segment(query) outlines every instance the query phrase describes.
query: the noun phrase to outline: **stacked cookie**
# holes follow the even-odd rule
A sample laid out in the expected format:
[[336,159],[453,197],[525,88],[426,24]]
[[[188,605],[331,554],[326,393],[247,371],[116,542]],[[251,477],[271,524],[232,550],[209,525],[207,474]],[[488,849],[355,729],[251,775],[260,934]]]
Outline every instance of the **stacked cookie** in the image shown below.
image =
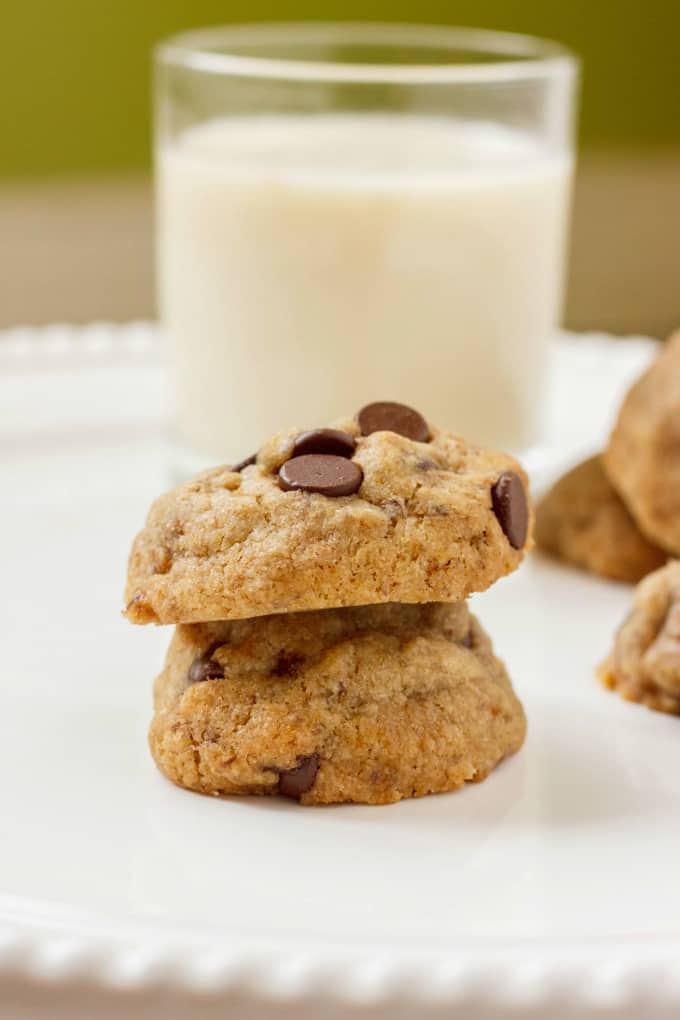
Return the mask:
[[156,682],[150,748],[161,771],[180,786],[212,794],[283,794],[311,804],[349,801],[378,804],[450,789],[481,779],[524,742],[525,718],[504,668],[464,600],[518,567],[529,544],[532,524],[525,475],[513,458],[477,447],[429,425],[419,413],[403,405],[378,402],[330,428],[278,434],[242,464],[211,470],[158,499],[135,541],[129,563],[126,616],[133,622],[176,625],[163,671]]
[[604,454],[579,465],[560,480],[537,507],[537,543],[546,551],[602,576],[633,583],[659,567],[672,555],[680,556],[680,333],[676,333],[667,343],[651,366],[631,388],[624,401]]

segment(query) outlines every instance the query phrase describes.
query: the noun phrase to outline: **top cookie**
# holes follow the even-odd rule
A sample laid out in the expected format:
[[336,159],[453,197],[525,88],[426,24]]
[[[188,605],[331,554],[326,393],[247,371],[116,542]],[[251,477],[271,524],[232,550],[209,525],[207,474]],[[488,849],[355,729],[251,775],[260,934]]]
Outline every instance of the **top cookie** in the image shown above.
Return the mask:
[[355,418],[309,433],[292,430],[274,437],[242,465],[212,469],[159,498],[152,507],[145,526],[135,540],[129,561],[126,616],[135,623],[185,623],[244,618],[283,612],[384,603],[457,602],[517,568],[531,542],[532,516],[524,471],[512,457],[470,445],[460,437],[429,426],[418,413],[400,405],[384,404],[366,407]]
[[638,525],[650,540],[680,556],[680,331],[665,345],[651,366],[632,387],[624,400],[604,458],[604,466],[614,485],[628,506]]

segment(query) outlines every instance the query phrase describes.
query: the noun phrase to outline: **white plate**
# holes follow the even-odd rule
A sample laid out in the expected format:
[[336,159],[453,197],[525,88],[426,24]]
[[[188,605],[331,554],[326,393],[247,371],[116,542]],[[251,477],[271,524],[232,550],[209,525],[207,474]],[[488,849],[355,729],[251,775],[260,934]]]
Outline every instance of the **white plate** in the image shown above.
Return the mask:
[[[139,327],[14,332],[0,340],[2,641],[0,721],[0,1017],[117,1016],[125,992],[125,1016],[204,1016],[259,1017],[408,1017],[491,1015],[496,1007],[543,1008],[550,1019],[607,1008],[618,1016],[647,1016],[680,1007],[680,721],[624,702],[597,686],[593,672],[629,602],[631,591],[535,558],[474,602],[526,705],[530,729],[525,749],[482,784],[456,793],[380,808],[350,807],[307,809],[276,799],[213,800],[177,790],[158,775],[145,748],[151,685],[168,639],[168,630],[130,627],[119,617],[126,553],[150,500],[164,486],[160,371],[152,329]],[[557,352],[550,445],[556,465],[599,443],[621,392],[651,354],[648,342],[563,337]]]

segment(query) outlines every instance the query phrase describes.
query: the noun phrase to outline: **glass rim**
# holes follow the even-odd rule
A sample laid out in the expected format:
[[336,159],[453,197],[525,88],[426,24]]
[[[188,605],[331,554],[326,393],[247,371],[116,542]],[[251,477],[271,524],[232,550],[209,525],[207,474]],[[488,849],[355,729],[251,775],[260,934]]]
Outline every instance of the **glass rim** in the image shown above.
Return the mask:
[[[216,26],[184,32],[160,41],[154,48],[154,57],[158,64],[188,68],[194,71],[238,77],[281,79],[297,81],[402,84],[497,84],[553,77],[573,77],[578,69],[578,57],[560,43],[524,34],[443,25],[376,22],[269,22]],[[313,45],[337,43],[420,48],[443,52],[456,50],[493,58],[473,63],[359,63],[247,54],[247,46],[267,45]],[[245,48],[246,52],[229,52],[229,46]]]

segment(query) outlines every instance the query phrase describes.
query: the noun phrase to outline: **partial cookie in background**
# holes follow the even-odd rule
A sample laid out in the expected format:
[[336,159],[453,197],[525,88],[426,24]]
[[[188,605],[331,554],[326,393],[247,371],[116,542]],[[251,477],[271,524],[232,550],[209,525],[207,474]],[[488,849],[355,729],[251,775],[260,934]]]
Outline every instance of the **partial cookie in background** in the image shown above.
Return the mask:
[[518,567],[532,540],[533,513],[527,493],[527,477],[519,464],[509,455],[476,447],[461,437],[430,426],[417,412],[398,404],[383,402],[363,408],[357,417],[311,433],[291,430],[276,436],[240,465],[211,470],[156,500],[130,554],[125,614],[134,623],[192,623],[325,608],[393,602],[457,601],[486,588]]
[[491,642],[464,602],[460,604],[390,605],[329,610],[177,627],[155,690],[155,713],[150,732],[150,749],[161,771],[178,785],[207,794],[281,794],[311,805],[345,801],[378,804],[454,789],[467,782],[481,781],[501,760],[519,749],[525,737],[525,716],[502,663],[494,657]]
[[599,671],[604,684],[628,700],[638,702],[658,711],[680,715],[680,562],[674,560],[644,579],[635,590],[633,609],[616,634],[612,652]]
[[607,578],[634,583],[663,564],[668,555],[644,537],[605,474],[600,456],[595,456],[578,465],[561,478],[536,506],[536,542],[541,549],[565,561]]
[[676,555],[680,555],[680,332],[677,332],[663,347],[653,363],[626,395],[604,456],[604,467],[612,482],[626,503],[640,528],[650,540],[664,547]]

